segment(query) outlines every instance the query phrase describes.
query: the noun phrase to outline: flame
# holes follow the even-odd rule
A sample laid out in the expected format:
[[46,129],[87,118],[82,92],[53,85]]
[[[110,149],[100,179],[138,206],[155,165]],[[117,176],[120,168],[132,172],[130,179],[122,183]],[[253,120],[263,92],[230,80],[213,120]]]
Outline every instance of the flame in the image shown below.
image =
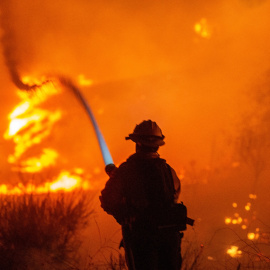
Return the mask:
[[82,74],[81,73],[78,77],[78,83],[82,86],[89,86],[93,84],[93,81],[90,79],[86,79],[84,75]]
[[[23,81],[29,84],[33,83],[40,86],[32,92],[17,91],[17,93],[21,101],[12,111],[8,116],[10,122],[8,128],[4,134],[5,140],[11,140],[15,143],[14,153],[8,156],[8,162],[13,164],[12,170],[19,171],[23,173],[35,173],[40,172],[45,168],[56,165],[59,154],[55,149],[49,148],[41,148],[41,154],[27,158],[23,156],[31,147],[40,143],[51,134],[54,124],[61,119],[62,111],[59,109],[52,111],[39,107],[44,102],[51,96],[60,93],[60,87],[56,88],[52,82],[41,83],[33,80],[29,77],[24,77]],[[84,170],[81,168],[76,168],[71,172],[64,170],[60,172],[58,176],[53,179],[53,181],[48,181],[38,186],[31,183],[24,185],[20,182],[16,187],[4,184],[0,185],[0,194],[7,195],[19,195],[27,193],[33,193],[40,194],[50,192],[67,191],[72,191],[79,188],[86,190],[93,188],[89,183],[88,179],[84,175]],[[91,83],[91,80],[86,80],[82,74],[79,78],[84,85]],[[99,173],[101,168],[95,168],[94,173]]]
[[36,157],[30,158],[26,160],[21,162],[21,168],[18,169],[22,172],[24,172],[33,173],[41,171],[42,169],[56,164],[56,160],[58,157],[58,153],[54,150],[49,148],[45,148],[44,150],[43,148],[43,154],[40,155],[40,157]]
[[81,174],[82,174],[84,169],[78,168],[74,170],[74,174],[68,171],[62,171],[54,181],[50,182],[46,182],[42,185],[36,186],[30,183],[25,186],[20,183],[16,186],[11,188],[10,186],[4,184],[0,185],[0,194],[7,195],[17,195],[34,193],[41,194],[50,192],[67,191],[72,191],[79,188],[86,190],[93,188],[86,179],[84,180]]
[[45,187],[47,188],[48,186],[49,191],[53,191],[55,192],[60,190],[71,191],[75,189],[75,188],[90,189],[90,185],[89,185],[88,181],[83,181],[82,177],[79,175],[75,174],[71,174],[71,173],[67,171],[62,171],[57,179],[57,180],[52,183],[45,183]]
[[[14,169],[23,172],[36,172],[40,171],[44,168],[54,164],[58,155],[56,151],[52,149],[43,149],[43,153],[38,157],[32,157],[25,161],[18,162],[25,152],[34,145],[39,144],[43,140],[50,135],[53,126],[62,116],[61,110],[50,111],[45,109],[38,108],[39,105],[48,99],[52,95],[60,93],[50,81],[34,91],[36,92],[28,92],[18,91],[17,93],[22,101],[13,110],[8,117],[10,121],[9,126],[4,135],[4,139],[13,141],[15,145],[14,153],[8,156],[8,162],[12,164],[18,161],[17,165]],[[29,78],[25,78],[24,81],[29,81]]]
[[234,258],[236,257],[240,257],[242,253],[242,251],[237,248],[239,247],[235,246],[231,246],[231,248],[227,249],[227,252],[226,253],[230,255],[230,256]]

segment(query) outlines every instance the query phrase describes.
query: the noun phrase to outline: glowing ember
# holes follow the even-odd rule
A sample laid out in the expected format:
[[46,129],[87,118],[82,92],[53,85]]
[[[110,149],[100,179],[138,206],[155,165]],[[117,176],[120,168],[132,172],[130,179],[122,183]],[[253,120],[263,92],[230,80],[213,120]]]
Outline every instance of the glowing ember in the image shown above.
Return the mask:
[[250,232],[247,234],[247,238],[250,240],[257,240],[259,237],[259,228],[257,228],[255,234],[254,232]]
[[[251,223],[251,221],[246,217],[242,218],[239,213],[234,213],[234,216],[232,217],[225,217],[225,224],[229,225],[231,224],[234,226],[241,225],[241,229],[243,230],[247,230],[249,227]],[[256,240],[260,238],[262,234],[260,232],[259,234],[260,228],[256,228],[255,232],[248,232],[246,235],[247,239],[252,240]],[[253,203],[247,202],[245,206],[240,208],[239,211],[241,211],[243,216],[246,215],[246,211],[250,211]],[[249,194],[249,198],[251,199],[255,199],[257,195],[253,194]],[[255,220],[256,220],[256,215],[253,215],[252,217],[252,221]],[[234,203],[232,205],[235,209],[237,205],[237,203]],[[242,208],[242,212],[241,210]]]
[[84,75],[82,74],[81,73],[78,77],[78,81],[80,85],[85,86],[89,86],[93,84],[93,81],[89,79],[86,79]]
[[248,233],[247,235],[248,239],[252,240],[255,239],[255,233]]
[[245,206],[245,210],[248,211],[249,211],[251,207],[251,203],[247,203]]
[[231,248],[227,249],[227,252],[226,253],[230,255],[230,256],[234,258],[236,257],[240,257],[242,253],[242,251],[237,248],[239,247],[235,246],[231,246]]
[[225,218],[225,223],[228,224],[235,224],[233,225],[237,224],[241,224],[243,220],[240,216],[239,213],[235,213],[234,216],[234,218],[229,217]]
[[226,224],[230,224],[232,221],[232,219],[230,218],[225,218],[225,222]]
[[194,31],[199,35],[204,38],[210,38],[212,34],[212,30],[209,24],[205,18],[202,18],[199,22],[194,25]]
[[255,194],[249,194],[249,198],[252,199],[256,199],[257,197],[257,195]]

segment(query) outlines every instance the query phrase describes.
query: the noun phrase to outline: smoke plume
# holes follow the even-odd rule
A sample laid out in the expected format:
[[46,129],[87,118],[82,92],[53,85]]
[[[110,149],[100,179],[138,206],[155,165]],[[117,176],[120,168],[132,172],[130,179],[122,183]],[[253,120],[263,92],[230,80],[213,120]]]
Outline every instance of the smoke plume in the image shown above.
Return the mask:
[[33,85],[25,84],[21,79],[19,72],[19,62],[17,54],[18,40],[16,43],[15,30],[12,26],[10,18],[11,5],[10,5],[8,0],[4,0],[0,2],[1,16],[1,27],[3,31],[1,39],[3,55],[6,66],[7,67],[12,81],[16,86],[18,88],[22,90],[28,90],[35,89],[38,85]]

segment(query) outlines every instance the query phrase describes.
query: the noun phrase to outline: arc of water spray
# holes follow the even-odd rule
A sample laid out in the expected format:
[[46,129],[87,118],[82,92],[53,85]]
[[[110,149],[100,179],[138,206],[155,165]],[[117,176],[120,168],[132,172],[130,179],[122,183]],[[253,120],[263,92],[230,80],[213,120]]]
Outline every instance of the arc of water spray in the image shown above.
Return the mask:
[[59,78],[60,83],[71,90],[77,98],[81,105],[83,106],[87,113],[93,125],[98,141],[99,145],[106,168],[109,165],[114,166],[113,164],[113,160],[104,138],[101,132],[97,122],[91,109],[87,101],[79,89],[68,79],[63,77],[59,77],[58,80]]

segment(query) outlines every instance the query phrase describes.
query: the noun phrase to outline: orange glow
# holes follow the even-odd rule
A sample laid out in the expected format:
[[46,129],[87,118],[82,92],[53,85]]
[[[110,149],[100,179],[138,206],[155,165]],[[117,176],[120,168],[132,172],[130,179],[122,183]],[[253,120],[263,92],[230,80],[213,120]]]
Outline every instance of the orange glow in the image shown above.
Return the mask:
[[212,29],[209,24],[207,20],[204,18],[201,19],[201,20],[194,25],[194,31],[203,38],[210,38],[212,34]]
[[231,246],[231,248],[227,249],[227,252],[226,253],[230,255],[230,256],[234,258],[239,257],[241,256],[242,252],[240,249],[239,251],[237,246]]
[[179,179],[182,180],[184,179],[185,175],[185,170],[183,169],[181,169],[178,175]]
[[247,203],[245,206],[245,210],[248,211],[249,211],[251,207],[251,203]]

